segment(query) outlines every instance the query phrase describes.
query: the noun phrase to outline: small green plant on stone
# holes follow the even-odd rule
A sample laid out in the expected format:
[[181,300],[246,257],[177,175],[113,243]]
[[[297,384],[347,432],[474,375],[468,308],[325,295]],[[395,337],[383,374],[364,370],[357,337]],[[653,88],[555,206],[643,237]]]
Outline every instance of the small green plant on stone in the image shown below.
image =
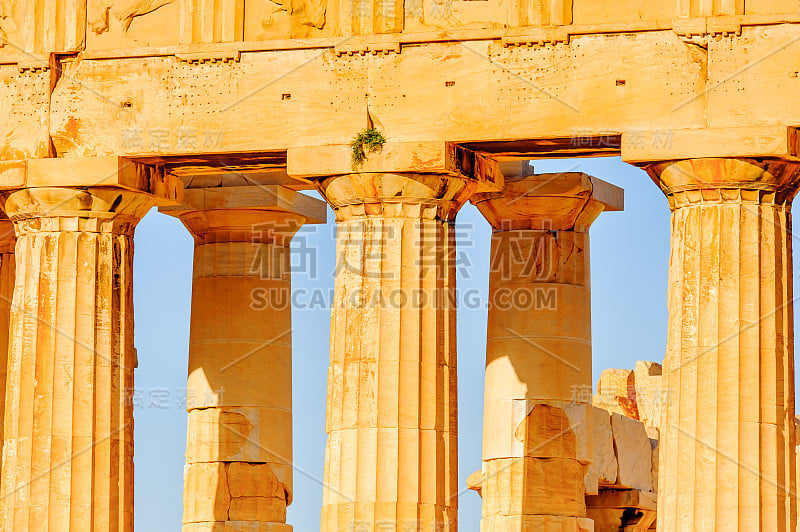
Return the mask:
[[384,136],[379,131],[373,127],[369,127],[358,133],[355,138],[351,143],[352,150],[351,159],[352,168],[355,169],[361,165],[366,159],[368,154],[380,151],[386,140]]

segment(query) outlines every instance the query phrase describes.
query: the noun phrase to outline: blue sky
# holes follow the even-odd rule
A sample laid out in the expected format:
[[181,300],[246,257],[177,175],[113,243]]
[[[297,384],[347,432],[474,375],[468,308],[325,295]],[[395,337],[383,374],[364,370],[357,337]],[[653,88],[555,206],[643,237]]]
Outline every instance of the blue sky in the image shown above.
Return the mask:
[[[179,221],[154,210],[141,221],[135,236],[134,287],[137,350],[139,362],[135,385],[142,391],[135,408],[136,529],[143,532],[179,531],[182,511],[182,481],[187,420],[180,392],[186,389],[193,241]],[[662,360],[666,342],[666,294],[669,251],[669,214],[666,199],[645,173],[614,158],[533,161],[536,172],[581,171],[625,188],[625,212],[602,214],[591,229],[593,363],[594,383],[601,370],[609,367],[632,368],[636,360]],[[324,426],[330,309],[299,296],[300,307],[293,310],[294,388],[294,501],[287,518],[297,532],[311,532],[319,529],[325,437]],[[478,532],[480,517],[480,497],[466,488],[466,476],[480,468],[483,382],[487,309],[461,307],[458,313],[459,459],[459,484],[465,490],[459,499],[459,529],[463,532]],[[466,205],[457,218],[460,257],[458,287],[461,293],[487,292],[490,228],[475,207]],[[329,212],[329,224],[303,231],[293,245],[315,249],[317,276],[301,271],[293,274],[293,290],[332,292],[335,250],[334,246],[333,215]]]

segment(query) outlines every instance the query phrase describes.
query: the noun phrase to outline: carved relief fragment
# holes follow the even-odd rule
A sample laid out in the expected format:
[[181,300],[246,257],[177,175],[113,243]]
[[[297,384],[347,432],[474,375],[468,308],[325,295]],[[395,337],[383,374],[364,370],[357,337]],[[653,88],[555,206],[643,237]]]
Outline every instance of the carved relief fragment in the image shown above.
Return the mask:
[[62,52],[77,51],[83,49],[85,43],[86,5],[79,0],[63,0],[59,2],[50,2],[46,0],[1,0],[0,5],[0,35],[8,48],[20,52]]
[[175,0],[89,0],[88,4],[89,16],[89,26],[91,30],[97,34],[101,34],[109,30],[109,19],[112,15],[119,22],[123,30],[127,33],[134,18],[140,16],[148,14],[165,5],[173,2]]
[[87,6],[87,49],[124,48],[178,44],[178,35],[175,20],[177,18],[178,6],[177,0],[88,0]]
[[731,15],[740,15],[744,14],[745,10],[744,6],[745,0],[678,0],[678,7],[679,17],[701,17]]

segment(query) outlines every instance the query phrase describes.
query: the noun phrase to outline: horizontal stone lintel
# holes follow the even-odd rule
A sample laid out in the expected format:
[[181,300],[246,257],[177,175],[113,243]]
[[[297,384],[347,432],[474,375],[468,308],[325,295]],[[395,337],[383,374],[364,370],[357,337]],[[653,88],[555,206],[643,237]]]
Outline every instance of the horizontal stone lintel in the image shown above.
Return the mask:
[[48,158],[0,162],[0,190],[14,190],[27,188],[63,187],[84,188],[88,187],[117,188],[146,193],[155,197],[157,205],[171,205],[181,202],[183,195],[183,184],[180,178],[167,173],[161,167],[144,165],[123,157],[113,156],[94,156],[90,157]]
[[327,204],[320,200],[279,185],[254,185],[248,186],[213,187],[207,188],[190,188],[185,190],[182,204],[161,207],[160,211],[167,214],[180,216],[184,212],[204,210],[254,209],[298,214],[305,217],[308,224],[325,224],[327,217]]
[[[19,75],[15,66],[0,67],[9,85],[27,83],[35,97],[30,101],[10,95],[6,156],[34,157],[51,148],[61,157],[112,153],[134,158],[194,156],[209,133],[207,150],[216,154],[257,153],[323,145],[347,145],[365,124],[365,108],[390,142],[438,141],[457,142],[470,148],[479,143],[506,143],[504,156],[524,156],[529,147],[539,158],[554,155],[545,142],[533,147],[519,144],[532,139],[561,139],[562,145],[554,148],[558,156],[618,155],[620,134],[643,129],[681,129],[772,124],[800,125],[800,101],[794,96],[800,53],[800,24],[743,26],[741,36],[710,41],[705,48],[689,45],[666,25],[662,30],[639,32],[627,27],[625,33],[570,35],[570,44],[544,49],[501,45],[503,35],[521,42],[536,41],[535,30],[520,36],[497,28],[479,39],[482,30],[469,30],[423,46],[405,46],[400,54],[336,58],[333,38],[322,51],[307,48],[311,40],[275,43],[256,43],[281,49],[257,54],[254,43],[220,43],[179,49],[215,59],[240,50],[240,61],[201,66],[202,76],[194,67],[170,57],[168,47],[145,49],[107,50],[103,60],[61,58],[71,75],[61,77],[52,89],[48,76]],[[196,98],[183,99],[174,87],[194,86]],[[234,79],[238,89],[218,92],[219,88]],[[119,76],[120,69],[135,68],[137,76]],[[745,68],[748,76],[729,77]]]
[[602,489],[598,495],[587,495],[586,499],[587,507],[596,508],[635,508],[645,510],[651,510],[655,511],[657,503],[655,493],[632,489]]
[[622,136],[621,152],[623,161],[641,166],[663,161],[705,158],[774,158],[788,160],[800,160],[800,141],[797,128],[781,125],[757,127],[732,127],[726,128],[641,130],[625,132]]

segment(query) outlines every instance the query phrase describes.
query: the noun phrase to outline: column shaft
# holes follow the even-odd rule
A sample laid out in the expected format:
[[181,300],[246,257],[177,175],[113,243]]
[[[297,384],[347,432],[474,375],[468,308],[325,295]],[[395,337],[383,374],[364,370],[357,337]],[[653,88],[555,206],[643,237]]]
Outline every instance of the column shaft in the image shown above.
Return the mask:
[[[247,523],[272,523],[274,530],[292,530],[286,523],[286,508],[290,501],[292,485],[292,368],[289,249],[280,244],[251,242],[217,242],[196,245],[192,299],[192,310],[187,401],[188,419],[184,501],[184,532],[210,531],[221,522],[237,531]],[[267,307],[253,308],[253,299],[255,291],[265,291]],[[274,260],[271,270],[258,269],[262,257]]]
[[574,231],[511,231],[495,233],[492,238],[492,260],[509,260],[512,246],[518,246],[530,262],[537,252],[542,254],[540,268],[527,268],[521,263],[507,279],[502,268],[490,274],[490,306],[488,323],[484,413],[484,470],[482,531],[524,530],[559,524],[559,531],[578,530],[578,518],[585,517],[584,486],[584,466],[577,458],[587,459],[586,449],[579,449],[578,432],[585,434],[586,402],[569,403],[576,390],[591,385],[591,348],[588,234]]
[[[484,411],[483,465],[481,475],[481,494],[483,501],[481,528],[482,532],[540,530],[581,531],[589,528],[584,499],[585,466],[591,458],[588,421],[591,396],[592,361],[591,344],[591,311],[588,227],[604,209],[620,210],[622,195],[619,189],[581,173],[535,175],[509,180],[503,193],[479,194],[471,199],[495,228],[492,236]],[[618,197],[618,203],[606,204],[594,197],[602,187],[606,197]]]
[[[15,259],[14,252],[16,240],[13,223],[8,220],[0,220],[0,420],[4,419],[5,411],[6,386],[10,329],[9,325],[15,278]],[[0,423],[0,454],[2,450],[3,434],[2,423]],[[2,526],[2,504],[0,504],[0,526]]]
[[44,188],[13,192],[6,202],[6,210],[17,226],[16,280],[11,317],[2,479],[3,531],[133,531],[133,423],[131,394],[136,356],[133,341],[132,274],[133,228],[153,203],[148,195],[105,189],[76,190]]
[[162,212],[179,217],[195,238],[195,246],[187,400],[188,422],[184,493],[183,532],[240,531],[292,531],[286,523],[286,510],[292,499],[292,351],[290,242],[295,232],[306,222],[316,223],[320,220],[283,210],[277,199],[285,199],[295,207],[322,209],[324,221],[324,203],[275,186],[186,190],[183,206],[162,208]]
[[329,370],[326,430],[329,435],[326,450],[321,530],[328,532],[358,529],[375,530],[394,526],[398,530],[456,530],[457,501],[457,407],[455,314],[455,236],[450,220],[471,191],[465,181],[436,176],[384,174],[365,174],[332,178],[322,183],[322,190],[337,214],[337,269],[331,327],[331,365]]
[[795,464],[792,261],[790,208],[797,181],[797,170],[790,165],[739,160],[706,160],[671,162],[649,168],[666,193],[673,211],[669,279],[669,331],[664,373],[667,402],[661,429],[658,516],[658,528],[663,531],[760,530],[795,530],[797,518]]

